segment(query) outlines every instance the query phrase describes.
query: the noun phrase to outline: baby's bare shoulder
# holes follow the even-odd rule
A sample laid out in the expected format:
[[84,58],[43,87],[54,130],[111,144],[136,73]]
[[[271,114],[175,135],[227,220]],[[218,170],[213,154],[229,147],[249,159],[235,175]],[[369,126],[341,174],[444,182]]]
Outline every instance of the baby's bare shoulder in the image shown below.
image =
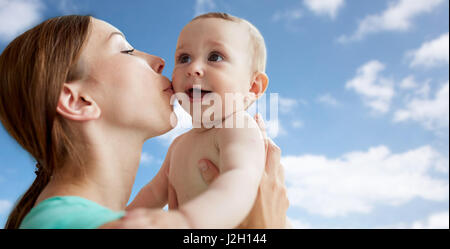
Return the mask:
[[227,117],[223,122],[221,127],[224,128],[231,128],[250,129],[258,129],[258,126],[256,121],[250,114],[245,111],[241,111],[233,114]]
[[234,114],[227,118],[234,118],[234,124],[231,128],[227,128],[227,126],[217,129],[218,130],[216,134],[219,140],[228,141],[233,140],[237,141],[258,139],[262,137],[260,130],[255,120],[247,112],[243,111]]
[[188,134],[190,131],[187,132],[182,134],[178,136],[174,139],[169,147],[169,152],[174,150],[178,147],[176,146],[181,143],[187,139],[188,139],[189,134]]

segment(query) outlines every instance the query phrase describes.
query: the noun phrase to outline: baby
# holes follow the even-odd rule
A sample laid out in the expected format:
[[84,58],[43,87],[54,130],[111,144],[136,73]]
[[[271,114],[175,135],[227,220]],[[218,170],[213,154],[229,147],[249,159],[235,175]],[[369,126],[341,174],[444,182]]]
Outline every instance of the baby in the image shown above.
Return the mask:
[[[255,121],[245,110],[249,105],[264,93],[268,84],[268,79],[265,73],[266,51],[264,40],[259,31],[247,21],[224,13],[209,13],[195,18],[182,29],[178,40],[175,57],[175,65],[173,73],[173,87],[183,108],[193,116],[193,129],[175,139],[170,146],[161,170],[150,184],[153,191],[153,207],[161,207],[168,203],[170,209],[179,209],[186,217],[193,228],[233,228],[238,226],[249,213],[253,205],[264,169],[265,159],[264,141]],[[207,158],[219,168],[221,174],[209,187],[203,180],[197,166],[199,159]]]

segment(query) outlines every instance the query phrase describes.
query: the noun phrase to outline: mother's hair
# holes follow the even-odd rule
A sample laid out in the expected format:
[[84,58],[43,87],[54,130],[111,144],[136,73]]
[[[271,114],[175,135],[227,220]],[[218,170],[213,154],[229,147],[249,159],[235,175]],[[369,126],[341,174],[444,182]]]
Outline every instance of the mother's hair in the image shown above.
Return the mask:
[[78,61],[81,51],[89,36],[91,24],[91,16],[85,16],[71,15],[52,18],[47,20],[19,36],[8,45],[0,56],[0,119],[4,127],[17,142],[36,159],[38,169],[36,179],[17,203],[10,214],[5,226],[5,229],[18,228],[26,214],[30,211],[39,195],[48,183],[56,168],[62,166],[68,160],[74,161],[76,165],[82,165],[82,149],[73,142],[74,135],[69,123],[64,120],[56,111],[59,98],[64,84],[80,79],[83,73],[78,68]]

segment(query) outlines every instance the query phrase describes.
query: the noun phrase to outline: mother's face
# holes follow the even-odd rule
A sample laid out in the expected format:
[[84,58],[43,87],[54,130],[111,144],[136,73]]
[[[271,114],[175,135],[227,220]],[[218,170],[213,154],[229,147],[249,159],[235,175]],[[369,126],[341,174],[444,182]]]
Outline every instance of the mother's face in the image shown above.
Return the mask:
[[80,64],[84,69],[86,77],[83,81],[92,98],[101,111],[100,121],[104,127],[117,128],[133,131],[141,132],[148,138],[162,134],[171,129],[170,118],[173,108],[170,104],[170,98],[173,93],[170,81],[161,74],[164,67],[164,60],[156,56],[151,55],[133,49],[119,30],[106,22],[93,18],[91,34],[81,55]]

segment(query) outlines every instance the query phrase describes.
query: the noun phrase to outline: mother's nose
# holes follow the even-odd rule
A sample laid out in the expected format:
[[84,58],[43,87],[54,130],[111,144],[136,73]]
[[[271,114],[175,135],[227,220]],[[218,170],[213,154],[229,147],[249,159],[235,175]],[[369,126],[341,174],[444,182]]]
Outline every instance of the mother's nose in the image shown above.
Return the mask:
[[150,66],[156,73],[161,74],[163,70],[165,65],[165,61],[161,58],[157,56],[151,55],[149,55],[149,62]]

